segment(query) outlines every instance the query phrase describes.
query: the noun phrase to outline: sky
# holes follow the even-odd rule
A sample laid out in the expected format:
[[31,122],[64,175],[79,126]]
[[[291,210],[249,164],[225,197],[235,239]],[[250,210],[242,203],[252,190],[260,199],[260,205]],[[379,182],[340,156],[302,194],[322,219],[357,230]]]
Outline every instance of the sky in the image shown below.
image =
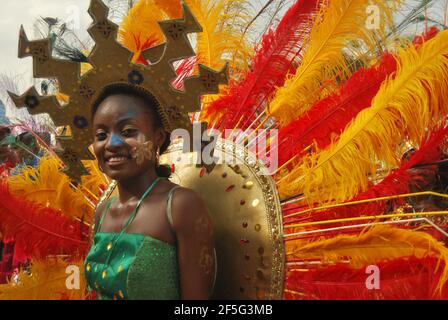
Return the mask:
[[[57,17],[65,21],[71,22],[78,37],[84,41],[89,38],[86,30],[92,21],[87,12],[90,0],[18,0],[10,1],[2,0],[0,6],[0,41],[1,45],[0,54],[0,76],[5,75],[13,79],[21,79],[16,82],[21,91],[32,83],[32,58],[19,59],[17,56],[19,28],[23,24],[26,32],[30,39],[34,39],[39,35],[35,34],[33,25],[38,17]],[[268,0],[253,0],[255,10],[260,7]],[[438,11],[434,10],[434,15],[437,11],[440,17],[440,9],[446,0],[434,0],[439,4]],[[408,6],[417,0],[404,0]],[[107,2],[120,1],[118,0],[105,0]],[[259,21],[261,25],[267,22]],[[4,99],[1,92],[0,99]]]
[[73,16],[77,16],[79,21],[78,33],[84,37],[86,36],[85,28],[90,24],[91,20],[87,12],[90,0],[18,0],[14,1],[2,1],[0,13],[0,41],[1,45],[0,64],[0,72],[9,75],[21,75],[26,79],[31,78],[32,58],[19,59],[17,56],[18,46],[18,40],[20,25],[24,26],[26,32],[30,39],[35,39],[37,35],[34,32],[33,25],[37,17],[58,17],[64,20],[70,19]]

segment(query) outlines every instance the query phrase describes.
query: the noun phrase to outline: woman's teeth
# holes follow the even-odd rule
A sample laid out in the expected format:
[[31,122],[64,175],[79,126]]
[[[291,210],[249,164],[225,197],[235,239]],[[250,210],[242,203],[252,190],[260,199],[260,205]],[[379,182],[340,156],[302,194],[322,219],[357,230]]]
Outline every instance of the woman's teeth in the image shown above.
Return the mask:
[[107,160],[109,163],[113,163],[120,162],[127,160],[127,157],[112,157]]

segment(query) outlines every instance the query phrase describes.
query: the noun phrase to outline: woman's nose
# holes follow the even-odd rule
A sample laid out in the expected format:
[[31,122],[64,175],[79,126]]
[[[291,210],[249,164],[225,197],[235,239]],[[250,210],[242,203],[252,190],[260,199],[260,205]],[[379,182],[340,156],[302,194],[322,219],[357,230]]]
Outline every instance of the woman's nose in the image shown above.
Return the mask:
[[113,133],[110,137],[106,145],[106,148],[109,149],[116,149],[124,146],[126,143],[120,136],[114,133]]

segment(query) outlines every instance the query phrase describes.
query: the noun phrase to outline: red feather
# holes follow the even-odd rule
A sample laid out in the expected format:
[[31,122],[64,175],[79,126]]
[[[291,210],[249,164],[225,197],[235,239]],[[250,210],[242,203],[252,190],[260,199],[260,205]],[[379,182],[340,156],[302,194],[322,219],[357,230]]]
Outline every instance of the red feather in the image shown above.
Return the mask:
[[[361,193],[348,202],[409,193],[411,190],[411,186],[418,186],[423,183],[419,172],[412,169],[415,165],[437,162],[443,155],[443,148],[445,140],[448,138],[448,125],[434,130],[422,144],[420,148],[407,160],[403,160],[400,167],[392,172],[383,180],[366,191]],[[286,218],[285,223],[299,222],[304,220],[315,221],[344,218],[365,215],[377,215],[386,212],[392,204],[400,204],[402,200],[388,201],[390,202],[382,201],[371,202],[364,204],[354,205],[316,212],[311,212],[303,216]],[[425,168],[427,170],[437,170],[434,166]],[[330,228],[335,225],[325,225]],[[290,206],[287,211],[293,210]]]
[[428,257],[421,259],[414,257],[406,257],[388,261],[384,261],[377,264],[380,271],[380,289],[368,289],[366,285],[367,274],[365,268],[359,269],[354,269],[345,264],[339,264],[327,267],[313,268],[308,271],[292,271],[292,267],[288,267],[285,289],[295,291],[296,293],[285,293],[285,299],[292,299],[321,300],[327,299],[336,300],[373,300],[384,299],[395,300],[400,299],[413,300],[448,299],[448,285],[445,285],[439,294],[436,290],[445,263],[438,264],[440,260],[435,257]]
[[240,118],[244,117],[244,124],[239,128],[245,128],[254,120],[256,111],[272,94],[276,88],[283,85],[287,74],[296,68],[296,59],[300,53],[303,42],[309,33],[312,23],[312,19],[323,0],[297,0],[293,6],[287,11],[275,31],[269,30],[264,36],[255,54],[251,70],[245,75],[242,81],[230,83],[228,94],[221,97],[205,108],[203,112],[205,117],[221,117],[221,129],[230,129],[236,126]]
[[0,186],[0,229],[5,239],[14,239],[16,246],[20,247],[26,255],[30,257],[41,258],[49,255],[68,254],[76,255],[85,253],[87,246],[88,228],[78,222],[71,220],[64,216],[59,212],[51,208],[45,208],[12,196],[9,192],[6,184],[2,183]]
[[194,69],[197,64],[197,57],[195,56],[196,57],[192,57],[184,59],[183,59],[179,65],[175,68],[176,70],[177,77],[176,78],[172,83],[172,85],[175,89],[179,90],[183,90],[184,86],[184,82],[185,78],[190,77],[193,73]]
[[[377,93],[382,82],[396,71],[396,61],[392,55],[387,53],[382,56],[380,64],[367,69],[362,68],[353,74],[341,87],[339,91],[324,99],[318,102],[304,115],[279,131],[279,165],[281,165],[306,148],[314,142],[317,148],[322,149],[328,146],[334,138],[338,136],[356,115],[365,108],[369,107],[373,98]],[[415,37],[413,44],[418,47],[424,42],[429,40],[435,36],[440,31],[435,27],[432,28],[420,36]]]
[[380,64],[367,69],[362,68],[356,72],[341,86],[339,91],[324,99],[316,103],[308,112],[279,131],[279,165],[283,164],[314,142],[319,149],[323,149],[331,143],[335,136],[338,136],[356,115],[364,109],[369,107],[373,98],[377,93],[383,81],[389,76],[396,71],[396,62],[394,58],[391,54],[384,54]]
[[416,45],[421,45],[422,43],[427,41],[433,38],[438,34],[439,30],[436,26],[432,26],[429,30],[425,31],[422,35],[414,37],[413,43]]

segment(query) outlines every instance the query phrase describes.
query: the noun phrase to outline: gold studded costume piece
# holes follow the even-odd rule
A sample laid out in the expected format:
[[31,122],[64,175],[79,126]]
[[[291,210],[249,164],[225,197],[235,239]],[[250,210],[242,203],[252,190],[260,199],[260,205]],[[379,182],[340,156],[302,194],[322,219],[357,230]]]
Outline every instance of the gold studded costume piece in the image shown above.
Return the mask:
[[60,92],[70,98],[68,104],[62,106],[55,96],[40,96],[33,86],[21,96],[9,93],[17,107],[26,107],[31,114],[48,113],[57,126],[70,126],[72,136],[60,138],[62,149],[59,155],[67,167],[67,175],[79,181],[80,176],[88,174],[80,160],[92,160],[93,156],[88,149],[93,139],[90,120],[92,115],[91,106],[107,85],[117,84],[134,86],[154,96],[158,104],[158,110],[165,128],[169,132],[178,128],[191,129],[190,113],[200,111],[201,103],[200,96],[207,93],[217,93],[219,84],[227,84],[227,66],[219,73],[199,64],[199,75],[190,77],[184,80],[184,90],[175,90],[171,84],[176,77],[173,62],[196,55],[187,37],[187,33],[202,32],[201,27],[191,13],[187,6],[183,5],[184,18],[180,19],[160,22],[160,26],[166,38],[165,43],[142,52],[142,56],[152,63],[148,66],[130,62],[133,54],[117,42],[117,34],[118,26],[108,20],[108,8],[99,0],[92,0],[89,11],[94,21],[89,29],[89,33],[95,41],[95,46],[87,60],[94,67],[85,74],[80,75],[80,63],[53,58],[49,39],[30,41],[21,27],[19,45],[19,58],[33,56],[34,78],[58,78]]

